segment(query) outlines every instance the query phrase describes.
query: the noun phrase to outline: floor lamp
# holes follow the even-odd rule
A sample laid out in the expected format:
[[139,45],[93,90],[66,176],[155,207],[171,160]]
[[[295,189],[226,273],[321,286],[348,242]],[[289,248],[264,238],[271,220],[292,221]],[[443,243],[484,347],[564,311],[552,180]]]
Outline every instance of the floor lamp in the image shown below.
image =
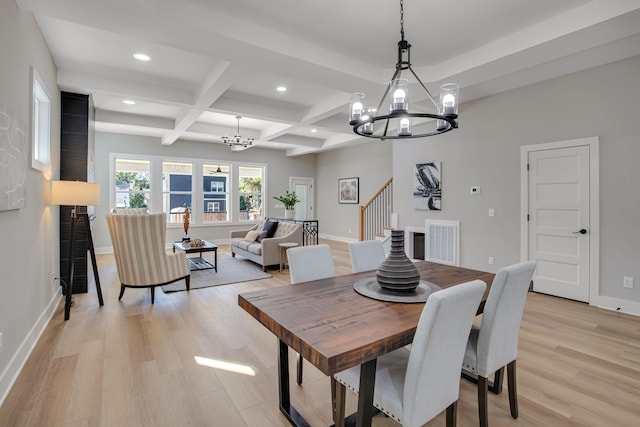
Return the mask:
[[79,219],[85,222],[87,230],[88,240],[88,248],[90,252],[98,297],[100,306],[103,306],[103,300],[97,267],[94,247],[92,238],[89,215],[86,213],[77,213],[78,206],[95,206],[99,205],[100,193],[100,188],[99,184],[76,181],[52,181],[52,204],[61,205],[72,206],[71,215],[71,224],[69,246],[69,255],[67,279],[65,289],[65,297],[64,320],[68,320],[72,303],[73,275],[74,277],[74,251],[76,224]]

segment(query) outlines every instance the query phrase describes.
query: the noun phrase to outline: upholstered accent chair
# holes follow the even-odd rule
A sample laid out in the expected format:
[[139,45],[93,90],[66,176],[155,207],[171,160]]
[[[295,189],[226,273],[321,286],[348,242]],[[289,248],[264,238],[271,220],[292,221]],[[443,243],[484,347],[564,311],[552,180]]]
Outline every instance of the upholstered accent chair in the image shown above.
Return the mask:
[[[420,427],[446,409],[446,427],[455,427],[460,384],[460,369],[464,355],[465,347],[471,326],[486,286],[483,281],[475,280],[432,293],[428,298],[419,320],[411,349],[401,348],[377,358],[373,402],[375,407],[402,425],[408,427]],[[335,374],[332,378],[333,406],[336,426],[344,426],[344,418],[345,386],[358,394],[360,382],[360,365]]]
[[184,279],[186,283],[187,292],[190,290],[190,272],[188,262],[184,252],[168,253],[165,248],[166,226],[166,213],[138,215],[108,214],[106,218],[112,242],[118,274],[121,284],[119,299],[121,299],[126,287],[137,288],[151,288],[151,303],[154,304],[154,293],[156,287]]
[[137,215],[144,215],[149,213],[148,208],[113,208],[112,210],[112,214]]
[[508,386],[510,410],[513,419],[518,417],[516,382],[516,363],[519,331],[527,293],[536,267],[535,262],[524,262],[500,269],[494,279],[484,308],[481,325],[473,327],[470,334],[463,363],[463,375],[468,378],[470,373],[473,380],[478,382],[478,404],[480,423],[481,427],[488,427],[487,395],[489,376],[495,373],[491,391],[497,394],[501,392],[504,367],[507,366]]
[[[287,255],[289,266],[291,284],[333,277],[336,275],[330,248],[326,243],[321,245],[303,246],[291,248],[287,250]],[[302,384],[303,368],[303,360],[302,356],[298,354],[297,363],[297,381],[298,385]]]
[[349,250],[352,268],[352,271],[355,273],[377,269],[386,258],[383,243],[379,240],[367,240],[365,241],[361,241],[349,243]]

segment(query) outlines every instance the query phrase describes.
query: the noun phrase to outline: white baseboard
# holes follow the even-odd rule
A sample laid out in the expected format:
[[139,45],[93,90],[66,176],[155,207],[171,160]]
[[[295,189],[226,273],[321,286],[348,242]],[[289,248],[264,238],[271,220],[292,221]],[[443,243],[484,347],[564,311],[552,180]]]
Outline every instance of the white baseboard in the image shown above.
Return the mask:
[[7,367],[0,377],[0,407],[3,404],[12,387],[38,341],[52,317],[59,303],[62,295],[60,286],[57,291],[28,334],[12,358]]
[[633,315],[640,316],[640,302],[630,301],[612,297],[602,296],[598,296],[591,300],[589,304],[597,307],[609,310]]

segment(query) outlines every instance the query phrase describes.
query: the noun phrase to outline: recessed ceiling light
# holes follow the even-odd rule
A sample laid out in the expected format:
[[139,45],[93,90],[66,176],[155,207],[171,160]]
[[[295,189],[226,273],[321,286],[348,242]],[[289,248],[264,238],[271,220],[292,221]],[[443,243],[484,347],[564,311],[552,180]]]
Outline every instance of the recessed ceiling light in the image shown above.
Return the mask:
[[279,86],[275,89],[279,92],[285,92],[287,91],[287,87],[283,86]]
[[122,101],[124,104],[131,105],[135,105],[136,103],[135,101],[128,99],[126,99]]
[[143,53],[134,53],[133,56],[136,59],[140,61],[147,62],[151,61],[151,57]]
[[314,128],[309,131],[312,133],[317,133],[318,131],[318,130]]

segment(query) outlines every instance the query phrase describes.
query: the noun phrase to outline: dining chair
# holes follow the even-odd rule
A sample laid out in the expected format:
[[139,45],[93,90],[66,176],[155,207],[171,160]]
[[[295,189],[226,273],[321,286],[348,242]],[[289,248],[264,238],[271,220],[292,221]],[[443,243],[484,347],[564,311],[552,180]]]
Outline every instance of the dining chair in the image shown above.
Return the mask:
[[190,274],[189,265],[184,252],[166,253],[166,213],[157,214],[107,214],[106,219],[111,239],[119,278],[121,285],[119,300],[123,297],[126,288],[150,288],[151,294],[151,303],[154,303],[156,287],[184,279],[186,283],[187,292],[190,288]]
[[[476,312],[486,288],[485,281],[475,280],[432,293],[428,298],[420,317],[411,349],[401,348],[377,358],[373,402],[375,407],[403,426],[412,427],[421,426],[446,409],[446,427],[455,427],[460,384],[460,369],[464,355],[465,346]],[[344,426],[345,386],[358,394],[360,382],[360,365],[335,374],[332,378],[333,410],[336,426]]]
[[355,273],[377,269],[386,258],[382,241],[378,240],[367,240],[363,241],[353,242],[348,244],[353,274]]
[[[510,410],[513,419],[518,417],[516,381],[516,363],[519,331],[527,293],[536,267],[536,262],[524,262],[500,269],[493,280],[484,309],[480,327],[472,326],[463,363],[463,376],[478,383],[478,408],[481,427],[488,427],[487,393],[488,389],[497,394],[501,392],[504,367],[507,366],[508,386]],[[494,373],[494,380],[490,387],[488,377]]]
[[[302,246],[287,249],[287,255],[289,266],[291,284],[333,277],[336,275],[332,256],[329,245],[324,244],[320,245]],[[302,385],[303,369],[303,357],[298,353],[297,362],[297,384]]]
[[320,245],[303,246],[287,249],[287,256],[289,263],[291,284],[333,277],[336,275],[332,256],[328,244],[322,244]]

